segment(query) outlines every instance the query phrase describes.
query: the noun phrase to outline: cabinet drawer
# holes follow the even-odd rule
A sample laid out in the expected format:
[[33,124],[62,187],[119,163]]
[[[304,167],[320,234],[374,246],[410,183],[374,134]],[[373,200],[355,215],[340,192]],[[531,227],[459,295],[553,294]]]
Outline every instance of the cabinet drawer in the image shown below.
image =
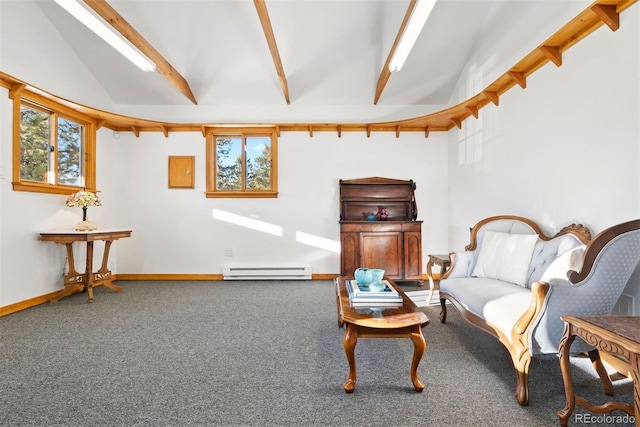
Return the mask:
[[371,221],[373,222],[351,223],[341,223],[341,231],[344,232],[390,232],[388,231],[398,232],[402,231],[403,226],[401,222],[377,221]]

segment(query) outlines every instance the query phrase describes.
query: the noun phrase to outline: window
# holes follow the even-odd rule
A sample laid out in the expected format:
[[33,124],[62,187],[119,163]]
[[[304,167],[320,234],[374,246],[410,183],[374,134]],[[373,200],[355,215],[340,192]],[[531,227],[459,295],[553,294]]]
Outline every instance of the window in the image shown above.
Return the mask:
[[275,130],[261,128],[259,129],[243,129],[236,133],[225,129],[226,133],[213,131],[207,134],[207,197],[277,197],[276,138]]
[[13,190],[62,194],[70,194],[83,187],[95,191],[95,163],[93,159],[95,150],[95,126],[91,120],[72,110],[44,99],[33,100],[22,98],[14,100],[14,134]]

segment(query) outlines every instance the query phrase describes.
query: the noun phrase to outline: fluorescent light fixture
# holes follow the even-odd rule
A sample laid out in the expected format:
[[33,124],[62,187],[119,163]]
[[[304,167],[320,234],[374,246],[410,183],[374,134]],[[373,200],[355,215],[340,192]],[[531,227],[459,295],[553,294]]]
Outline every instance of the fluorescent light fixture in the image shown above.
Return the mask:
[[53,0],[59,5],[108,43],[124,56],[145,72],[155,72],[156,68],[155,64],[140,52],[123,39],[120,34],[108,27],[75,0]]
[[437,0],[419,0],[413,10],[392,58],[389,64],[389,72],[400,71],[430,14]]

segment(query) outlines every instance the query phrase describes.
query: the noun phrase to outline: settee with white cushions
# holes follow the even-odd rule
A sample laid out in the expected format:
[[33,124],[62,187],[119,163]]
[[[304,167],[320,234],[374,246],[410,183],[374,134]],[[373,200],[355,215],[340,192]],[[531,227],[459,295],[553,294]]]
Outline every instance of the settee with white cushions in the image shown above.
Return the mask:
[[[552,237],[545,235],[537,224],[528,219],[515,216],[497,216],[481,220],[471,231],[470,243],[464,252],[451,253],[452,265],[440,280],[441,323],[446,322],[448,300],[461,314],[465,320],[496,337],[509,351],[517,375],[516,398],[521,405],[528,405],[528,371],[532,357],[557,353],[564,326],[560,315],[601,315],[610,313],[640,260],[640,220],[617,225],[602,232],[592,240],[590,231],[585,226],[573,224],[564,228]],[[611,383],[596,350],[577,338],[571,352],[588,352],[608,393],[611,389]]]

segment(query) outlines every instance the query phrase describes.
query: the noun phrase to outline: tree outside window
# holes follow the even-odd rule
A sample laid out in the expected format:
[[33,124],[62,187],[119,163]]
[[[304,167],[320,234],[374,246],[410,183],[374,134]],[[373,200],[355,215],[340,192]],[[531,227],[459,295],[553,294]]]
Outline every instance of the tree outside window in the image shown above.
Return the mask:
[[51,115],[52,114],[22,105],[20,116],[20,181],[48,182],[50,142]]
[[275,136],[271,134],[251,134],[247,132],[233,135],[212,134],[207,138],[208,144],[208,180],[207,197],[277,197],[274,162],[275,158]]
[[14,190],[66,194],[77,191],[78,187],[94,189],[95,175],[86,176],[87,159],[93,151],[95,136],[87,143],[88,127],[93,133],[94,127],[91,123],[48,107],[21,99],[16,108],[15,119],[19,121],[19,134],[14,136],[14,172]]

